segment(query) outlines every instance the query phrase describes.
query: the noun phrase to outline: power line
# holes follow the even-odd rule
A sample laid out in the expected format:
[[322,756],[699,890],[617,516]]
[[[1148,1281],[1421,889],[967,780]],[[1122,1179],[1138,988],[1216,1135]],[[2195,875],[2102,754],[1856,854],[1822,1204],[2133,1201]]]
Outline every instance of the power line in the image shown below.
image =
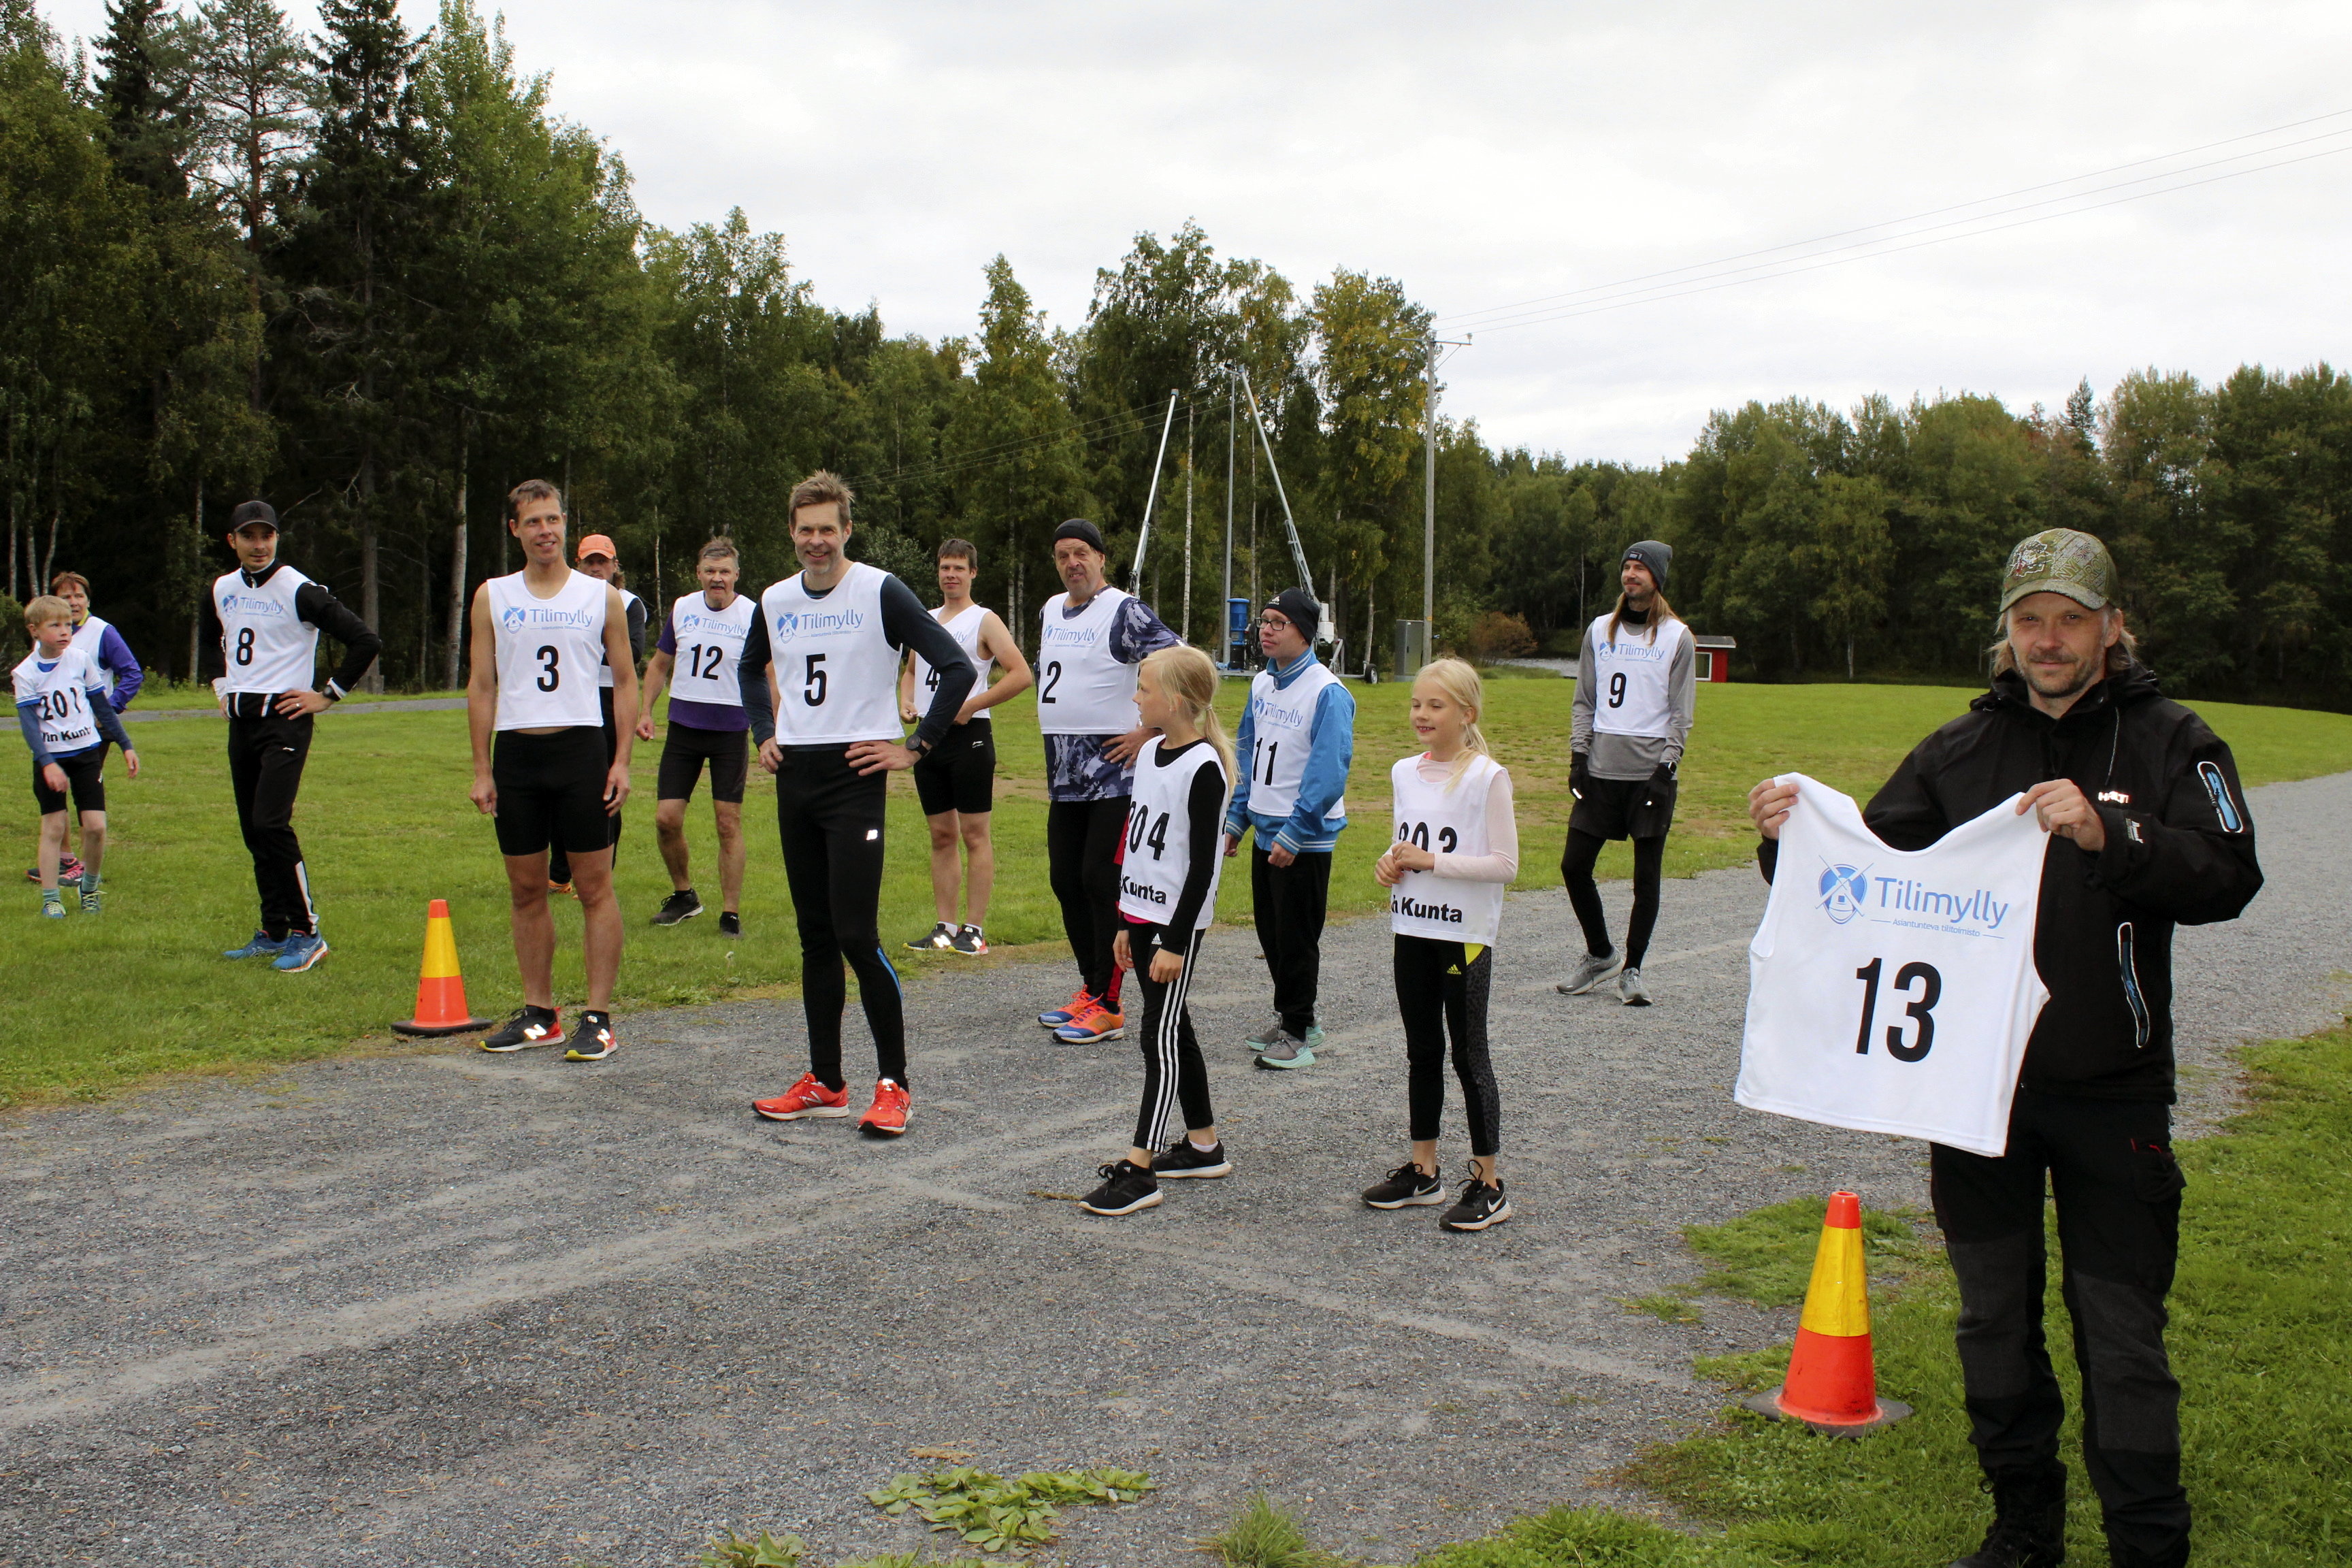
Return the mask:
[[[2062,202],[2079,203],[2084,198],[2158,180],[2179,181],[2158,190],[2138,193],[2139,197],[2186,189],[2213,181],[2179,181],[2179,176],[2251,158],[2267,158],[2291,148],[2352,135],[2352,125],[2197,164],[2032,202],[2015,203],[2016,198],[2154,163],[2169,163],[2212,149],[2265,138],[2352,115],[2352,109],[2324,114],[2081,174],[1870,225],[1571,290],[1441,318],[1445,323],[1494,331],[1591,312],[1594,308],[1617,308],[1617,303],[1640,303],[1706,290],[1684,286],[1701,283],[1710,288],[1785,275],[1815,268],[1799,265],[1838,251],[1863,249],[1878,256],[1920,246],[1894,246],[1892,242],[1946,228],[1962,228],[1965,232],[1942,236],[1944,241],[2021,225],[2009,224],[1973,227],[2000,217]],[[2013,205],[1924,228],[1902,228],[1927,218],[2006,202]],[[1824,250],[1817,248],[1832,241],[1883,229],[1904,230]],[[2273,161],[2214,178],[2230,178],[2307,160],[2300,158]],[[2089,211],[2117,203],[2106,202],[2073,206],[2029,222]],[[1777,262],[1756,262],[1743,268],[1735,264],[1790,251],[1803,252]],[[1555,304],[1570,306],[1561,311],[1543,309]],[[2339,146],[2308,157],[2346,150]]]

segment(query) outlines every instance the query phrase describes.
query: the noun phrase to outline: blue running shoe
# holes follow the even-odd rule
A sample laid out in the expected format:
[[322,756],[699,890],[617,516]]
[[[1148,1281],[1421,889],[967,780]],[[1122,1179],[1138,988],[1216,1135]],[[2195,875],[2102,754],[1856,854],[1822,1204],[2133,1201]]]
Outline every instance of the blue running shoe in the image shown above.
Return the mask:
[[285,952],[286,942],[282,939],[273,939],[264,931],[257,931],[250,941],[240,948],[224,951],[223,956],[227,959],[237,960],[265,956],[274,958]]
[[275,970],[284,973],[299,973],[308,970],[328,955],[330,949],[322,938],[313,933],[289,933],[283,945],[282,951],[272,965]]
[[66,911],[60,899],[54,893],[44,898],[40,911],[41,919],[62,920],[66,917]]

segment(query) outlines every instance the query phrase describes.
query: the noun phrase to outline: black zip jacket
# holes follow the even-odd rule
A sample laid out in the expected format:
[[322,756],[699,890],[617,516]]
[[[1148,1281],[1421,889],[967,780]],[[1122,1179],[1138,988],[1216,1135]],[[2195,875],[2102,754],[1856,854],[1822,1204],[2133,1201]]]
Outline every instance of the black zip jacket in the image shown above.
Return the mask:
[[[2034,709],[2021,677],[2004,673],[1969,710],[1920,742],[1864,810],[1866,825],[1891,847],[1916,851],[2036,783],[2071,778],[2100,811],[2106,844],[2096,855],[2053,835],[2045,854],[2034,942],[2035,965],[2051,995],[2030,1039],[2020,1079],[2025,1089],[2102,1099],[2171,1102],[2174,1093],[2171,957],[2173,927],[2234,919],[2262,887],[2252,827],[2230,750],[2193,711],[2162,696],[2153,674],[2138,664],[2099,681],[2056,721]],[[1765,841],[1759,860],[1769,880],[1778,846]]]

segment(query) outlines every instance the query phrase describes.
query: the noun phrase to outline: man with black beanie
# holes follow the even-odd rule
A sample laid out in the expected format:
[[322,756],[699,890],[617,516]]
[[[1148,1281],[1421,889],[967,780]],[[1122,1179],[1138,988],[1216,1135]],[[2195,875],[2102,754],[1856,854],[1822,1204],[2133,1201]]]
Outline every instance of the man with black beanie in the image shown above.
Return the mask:
[[[1660,908],[1664,847],[1675,802],[1678,766],[1696,710],[1695,639],[1664,597],[1673,549],[1659,541],[1641,541],[1628,547],[1622,561],[1620,597],[1612,610],[1593,619],[1583,639],[1573,705],[1570,781],[1574,801],[1560,869],[1588,948],[1559,992],[1581,995],[1615,972],[1621,1001],[1640,1007],[1651,1002],[1640,971]],[[1634,848],[1633,905],[1622,959],[1611,941],[1593,869],[1605,841],[1631,837]]]
[[[262,924],[248,942],[224,954],[230,958],[270,957],[274,970],[305,972],[326,955],[302,852],[290,822],[317,717],[341,699],[365,673],[382,648],[379,635],[322,586],[278,559],[279,520],[269,503],[252,500],[235,509],[226,538],[241,566],[214,582],[205,601],[205,622],[216,633],[225,671],[213,683],[227,721],[230,771],[242,834],[252,858]],[[321,629],[345,645],[344,656],[333,679],[316,687],[317,645]]]
[[[2054,1202],[2064,1299],[2083,1379],[2083,1453],[2116,1568],[2179,1568],[2189,1560],[2190,1510],[2180,1476],[2179,1391],[2163,1345],[2184,1181],[2169,1149],[2169,1106],[2175,1099],[2170,946],[2174,925],[2235,919],[2262,886],[2252,829],[2230,750],[2193,711],[2162,697],[2116,605],[2115,564],[2097,538],[2055,528],[2023,540],[2009,557],[1990,690],[1916,747],[1864,811],[1869,829],[1895,850],[1924,850],[1954,828],[2016,796],[2051,831],[2041,878],[2032,959],[2049,998],[2029,1036],[2000,1157],[1930,1144],[1931,1198],[1961,1297],[1956,1335],[1971,1434],[1996,1515],[1982,1545],[1953,1568],[2053,1568],[2064,1559],[2065,1469],[2056,1458],[2064,1405],[2043,1337],[2045,1183]],[[1775,874],[1779,835],[1798,787],[1765,780],[1749,794],[1764,876]]]

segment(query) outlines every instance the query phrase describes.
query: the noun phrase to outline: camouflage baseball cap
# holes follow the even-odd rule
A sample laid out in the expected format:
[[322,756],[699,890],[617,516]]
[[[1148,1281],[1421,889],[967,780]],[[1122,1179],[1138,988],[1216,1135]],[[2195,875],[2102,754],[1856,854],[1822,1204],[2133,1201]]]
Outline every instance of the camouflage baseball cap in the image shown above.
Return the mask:
[[2061,594],[2094,609],[2103,609],[2114,602],[2116,591],[2116,572],[2111,554],[2102,542],[2088,533],[2056,527],[2029,537],[2014,546],[2006,565],[2000,609],[2003,613],[2021,598],[2042,591]]

